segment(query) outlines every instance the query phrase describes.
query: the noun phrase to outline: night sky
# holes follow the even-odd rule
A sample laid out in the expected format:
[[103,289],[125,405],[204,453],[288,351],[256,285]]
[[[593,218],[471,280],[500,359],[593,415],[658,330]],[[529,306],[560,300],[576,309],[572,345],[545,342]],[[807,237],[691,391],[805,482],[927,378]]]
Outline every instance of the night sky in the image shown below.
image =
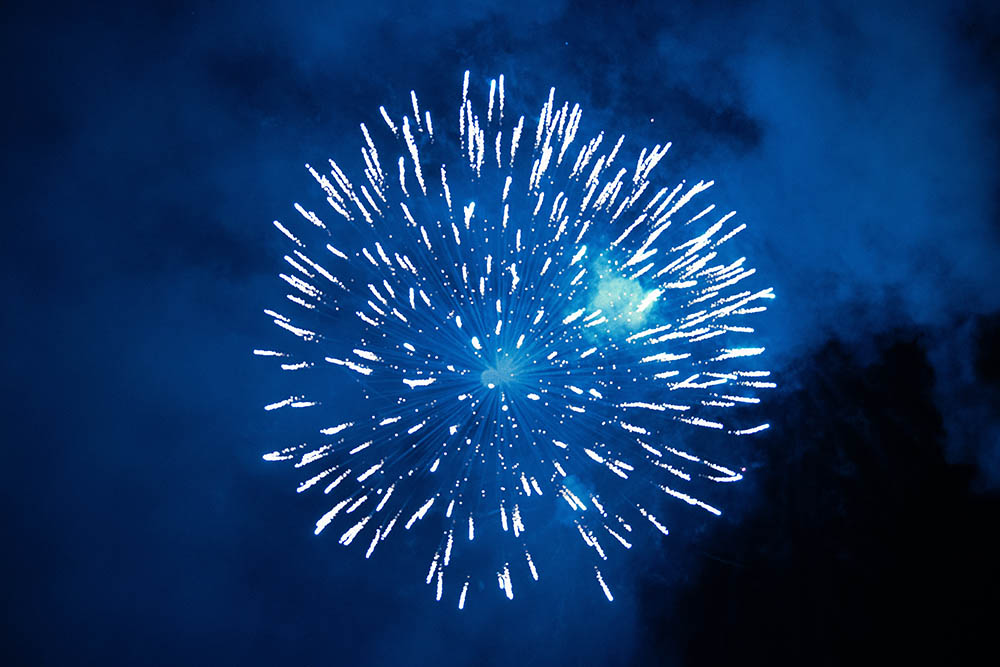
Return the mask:
[[[513,2],[393,5],[376,1],[356,3],[249,2],[48,4],[7,2],[0,8],[3,139],[3,414],[4,624],[0,663],[7,665],[549,665],[566,664],[754,665],[933,664],[968,664],[979,649],[995,647],[1000,527],[1000,108],[1000,11],[988,2],[717,2]],[[660,169],[676,178],[717,180],[710,199],[750,224],[739,243],[778,296],[759,326],[779,386],[767,399],[768,433],[733,445],[748,478],[726,492],[722,518],[679,511],[670,535],[617,558],[615,603],[606,602],[574,545],[551,545],[566,565],[510,602],[492,591],[476,597],[464,613],[435,601],[409,543],[388,546],[369,561],[312,532],[316,507],[294,493],[297,471],[261,461],[261,454],[289,444],[284,424],[260,408],[278,397],[273,368],[250,354],[278,336],[262,310],[283,298],[277,278],[285,248],[270,221],[295,215],[291,204],[317,193],[302,164],[358,156],[358,122],[376,123],[379,104],[406,105],[410,91],[451,124],[465,69],[478,83],[504,72],[510,96],[537,110],[551,86],[584,108],[585,127],[625,133],[634,146],[674,142]]]

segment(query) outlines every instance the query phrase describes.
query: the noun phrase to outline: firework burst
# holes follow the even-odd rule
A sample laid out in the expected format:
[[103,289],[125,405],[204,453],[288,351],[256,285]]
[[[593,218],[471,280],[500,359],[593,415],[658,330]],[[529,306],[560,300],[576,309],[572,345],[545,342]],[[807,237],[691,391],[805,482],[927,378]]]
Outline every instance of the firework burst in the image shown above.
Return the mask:
[[[623,137],[579,139],[581,108],[558,102],[553,88],[534,122],[509,113],[503,76],[490,82],[484,111],[473,106],[466,72],[455,134],[439,132],[413,92],[403,116],[381,108],[378,126],[361,125],[362,158],[356,175],[331,160],[329,170],[305,166],[325,193],[330,209],[323,216],[295,203],[303,223],[275,225],[289,243],[286,307],[265,311],[289,338],[280,349],[255,350],[256,355],[275,358],[286,373],[325,373],[331,395],[291,395],[266,406],[266,410],[294,410],[340,403],[355,416],[323,426],[314,442],[280,449],[263,457],[313,471],[297,489],[327,495],[329,509],[316,522],[315,533],[334,529],[342,545],[358,543],[367,558],[393,534],[431,524],[426,582],[464,608],[471,583],[484,571],[510,599],[518,578],[538,580],[543,568],[531,558],[534,534],[577,541],[593,554],[593,577],[609,601],[614,597],[599,568],[612,549],[631,548],[639,523],[667,534],[666,520],[653,511],[667,495],[717,515],[721,511],[693,494],[696,482],[737,482],[742,473],[696,456],[680,444],[695,428],[744,435],[764,430],[768,424],[732,425],[730,408],[759,402],[758,392],[774,385],[760,363],[763,347],[739,343],[754,336],[749,321],[773,295],[771,289],[745,288],[755,270],[723,247],[746,226],[696,201],[712,182],[668,183],[654,172],[670,145],[657,145],[624,162]],[[484,555],[469,548],[487,534],[502,538]]]

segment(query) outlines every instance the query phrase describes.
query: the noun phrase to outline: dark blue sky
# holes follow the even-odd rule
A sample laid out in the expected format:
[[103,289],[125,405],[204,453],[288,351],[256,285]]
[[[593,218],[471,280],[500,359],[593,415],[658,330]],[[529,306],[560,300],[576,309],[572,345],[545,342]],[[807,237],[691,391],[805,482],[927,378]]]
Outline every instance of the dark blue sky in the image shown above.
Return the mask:
[[[16,664],[636,664],[711,664],[721,658],[831,664],[885,629],[878,618],[902,618],[899,637],[936,626],[932,610],[900,612],[916,576],[950,609],[971,610],[984,551],[973,526],[995,520],[1000,462],[998,160],[1000,13],[987,2],[895,3],[830,2],[795,8],[786,3],[512,3],[133,3],[115,8],[4,5],[2,27],[5,215],[2,271],[5,321],[3,494],[8,578],[6,646]],[[631,560],[615,605],[564,575],[511,604],[490,602],[461,616],[434,604],[401,552],[369,563],[312,533],[309,509],[289,491],[294,476],[259,459],[288,435],[259,409],[274,398],[273,374],[248,354],[273,334],[259,311],[275,300],[281,245],[270,223],[313,190],[302,164],[357,154],[357,122],[373,120],[380,104],[404,102],[410,90],[451,110],[465,69],[484,80],[503,71],[512,95],[535,107],[551,85],[583,106],[590,127],[624,131],[636,145],[673,141],[664,169],[691,179],[715,178],[714,200],[750,223],[744,249],[779,294],[765,339],[780,378],[770,433],[741,453],[756,473],[727,502],[728,514],[710,525],[695,521]],[[784,628],[794,637],[772,645],[761,638]],[[947,583],[941,569],[967,570],[969,578]]]

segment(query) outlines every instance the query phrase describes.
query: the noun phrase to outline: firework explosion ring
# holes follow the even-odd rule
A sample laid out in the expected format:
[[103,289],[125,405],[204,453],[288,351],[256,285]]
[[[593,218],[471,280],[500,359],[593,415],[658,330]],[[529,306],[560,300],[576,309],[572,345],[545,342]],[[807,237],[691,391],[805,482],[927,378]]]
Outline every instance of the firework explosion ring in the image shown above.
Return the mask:
[[[316,522],[317,534],[335,525],[342,545],[360,542],[368,558],[388,537],[435,516],[442,529],[428,549],[427,583],[434,585],[437,600],[452,589],[462,609],[476,571],[485,570],[509,599],[518,572],[537,581],[540,568],[531,557],[531,517],[555,506],[570,514],[560,525],[592,552],[595,578],[609,602],[614,597],[599,568],[612,548],[631,548],[637,523],[668,532],[652,505],[666,494],[718,516],[721,510],[693,495],[694,482],[737,482],[742,473],[682,450],[678,434],[693,427],[742,436],[766,430],[769,424],[731,425],[731,409],[761,401],[756,394],[775,385],[760,364],[763,347],[739,343],[755,334],[748,321],[773,295],[771,288],[747,289],[743,281],[755,274],[742,257],[723,259],[728,242],[746,227],[694,200],[713,182],[666,184],[654,171],[671,144],[642,149],[634,163],[622,164],[623,135],[611,146],[602,133],[586,141],[577,140],[582,114],[579,105],[558,104],[552,88],[533,128],[506,115],[504,77],[490,81],[485,118],[474,111],[466,71],[456,136],[436,136],[431,117],[411,91],[412,114],[397,120],[381,106],[382,122],[372,130],[362,123],[362,175],[353,179],[332,159],[328,174],[305,165],[325,194],[334,223],[295,203],[304,224],[273,223],[290,244],[285,273],[290,309],[264,311],[291,339],[280,349],[257,349],[255,355],[276,358],[283,372],[332,374],[338,402],[346,386],[357,388],[357,417],[322,428],[316,441],[271,452],[263,457],[313,471],[297,490],[326,494],[330,508]],[[502,540],[505,547],[461,563],[462,551],[487,530]],[[326,397],[293,395],[265,406],[267,410],[316,409]]]

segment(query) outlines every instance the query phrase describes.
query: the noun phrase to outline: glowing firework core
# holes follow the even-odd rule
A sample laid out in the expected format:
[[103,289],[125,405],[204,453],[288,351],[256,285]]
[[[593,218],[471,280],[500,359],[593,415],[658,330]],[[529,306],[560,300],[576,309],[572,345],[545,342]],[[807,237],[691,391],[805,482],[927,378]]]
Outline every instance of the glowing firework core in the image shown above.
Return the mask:
[[505,357],[497,358],[494,366],[489,367],[481,373],[481,381],[490,389],[498,387],[504,388],[514,380],[514,364]]

